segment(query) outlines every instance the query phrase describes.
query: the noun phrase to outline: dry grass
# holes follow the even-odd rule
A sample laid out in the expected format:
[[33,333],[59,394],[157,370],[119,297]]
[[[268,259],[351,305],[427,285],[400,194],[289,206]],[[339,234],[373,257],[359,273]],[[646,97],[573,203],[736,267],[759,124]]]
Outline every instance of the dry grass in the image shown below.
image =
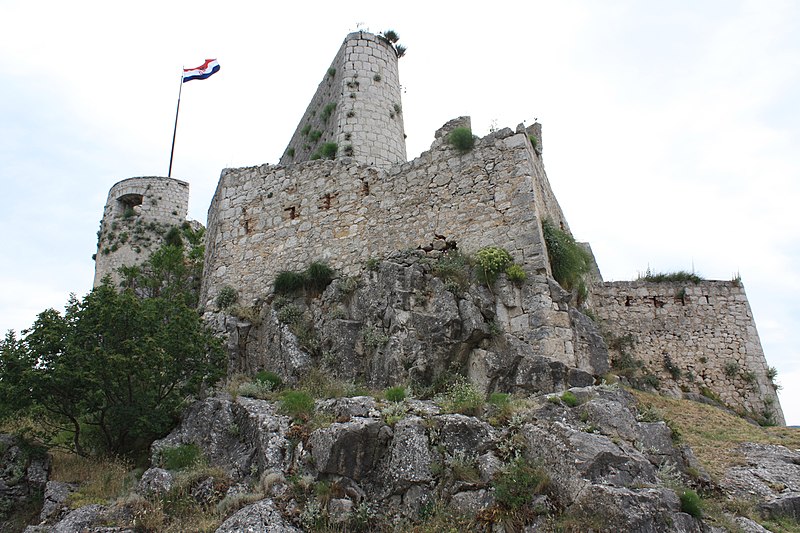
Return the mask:
[[105,504],[127,493],[134,484],[135,479],[131,472],[131,464],[125,460],[113,458],[93,459],[81,457],[71,453],[60,451],[52,451],[53,463],[51,475],[51,480],[74,483],[80,483],[80,489],[70,496],[69,502],[71,507],[75,508],[93,503]]
[[719,479],[730,466],[742,464],[744,459],[736,450],[741,443],[751,442],[782,445],[792,449],[800,449],[800,429],[783,427],[763,427],[752,424],[739,417],[712,406],[688,400],[675,399],[635,390],[631,390],[640,407],[650,405],[658,410],[679,430],[681,437],[692,449],[698,460],[714,479]]

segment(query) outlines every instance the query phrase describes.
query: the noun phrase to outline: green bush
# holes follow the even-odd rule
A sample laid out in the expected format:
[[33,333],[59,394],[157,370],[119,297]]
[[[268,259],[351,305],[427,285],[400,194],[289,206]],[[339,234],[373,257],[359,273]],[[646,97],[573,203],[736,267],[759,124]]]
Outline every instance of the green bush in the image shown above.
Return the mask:
[[406,396],[406,392],[405,387],[401,386],[396,386],[390,388],[385,391],[385,397],[387,401],[396,402],[403,402]]
[[226,309],[233,305],[238,300],[238,294],[236,290],[232,286],[224,285],[220,290],[216,298],[216,304],[219,309]]
[[334,77],[336,73],[336,69],[332,67],[328,69],[327,74],[330,77]]
[[165,448],[161,452],[161,463],[166,470],[179,470],[188,468],[197,464],[202,458],[202,454],[198,446],[194,444],[188,444]]
[[306,124],[300,131],[300,133],[304,136],[308,136],[311,130],[311,126],[310,124]]
[[512,264],[513,260],[509,252],[502,248],[498,247],[487,247],[477,251],[477,258],[479,269],[479,276],[483,282],[489,285],[493,284],[496,280],[498,275]]
[[529,135],[529,139],[534,149],[537,149],[538,147],[538,138],[534,135],[530,134],[532,135]]
[[274,283],[274,290],[276,294],[293,294],[304,288],[306,281],[305,277],[302,273],[291,271],[282,271],[277,274]]
[[497,503],[508,509],[519,509],[531,502],[535,495],[543,493],[549,485],[550,481],[549,476],[541,467],[533,466],[521,458],[517,458],[497,474],[492,483],[495,490],[495,496]]
[[580,291],[584,286],[583,277],[589,273],[592,260],[590,254],[576,242],[574,238],[548,220],[542,220],[542,229],[547,249],[553,277],[563,288],[570,291],[574,289]]
[[701,518],[703,514],[702,511],[702,503],[698,494],[694,491],[690,489],[685,489],[679,495],[681,506],[681,511],[690,515],[696,518]]
[[338,150],[338,145],[334,142],[329,142],[323,144],[320,148],[319,152],[322,158],[327,159],[334,159]]
[[286,153],[289,158],[294,158],[295,154],[295,148],[293,147],[289,147],[291,148],[288,148]]
[[281,397],[278,410],[282,414],[289,416],[298,421],[309,421],[314,408],[314,400],[307,392],[290,390],[284,392]]
[[269,384],[272,390],[278,390],[282,385],[282,380],[279,375],[273,372],[269,371],[263,371],[263,370],[256,373],[255,378],[256,381]]
[[461,153],[465,153],[471,150],[474,146],[475,139],[470,129],[466,127],[458,127],[451,131],[448,137],[448,143]]
[[391,30],[386,30],[383,34],[384,37],[391,43],[397,43],[399,40],[399,36],[396,32],[396,31],[389,29]]
[[322,134],[322,132],[318,130],[314,130],[309,134],[309,138],[312,142],[316,142],[321,138]]

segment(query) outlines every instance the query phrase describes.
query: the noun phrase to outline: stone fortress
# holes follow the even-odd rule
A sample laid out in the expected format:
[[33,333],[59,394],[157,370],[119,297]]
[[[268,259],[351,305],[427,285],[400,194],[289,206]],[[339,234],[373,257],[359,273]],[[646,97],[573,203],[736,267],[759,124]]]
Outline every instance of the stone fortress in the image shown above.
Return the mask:
[[[455,127],[471,125],[467,116],[452,120],[437,131],[431,148],[412,161],[406,161],[397,54],[394,45],[383,37],[357,31],[348,35],[322,80],[278,164],[223,170],[208,213],[205,262],[200,301],[207,313],[214,309],[216,296],[224,286],[236,289],[240,303],[265,301],[278,271],[303,269],[312,261],[323,260],[343,276],[355,276],[364,271],[366,262],[402,250],[437,247],[450,242],[469,255],[486,246],[504,247],[529,275],[522,289],[498,289],[496,319],[502,329],[545,357],[599,376],[609,370],[609,353],[597,332],[604,330],[611,351],[624,351],[660,379],[662,391],[716,398],[738,411],[785,423],[743,287],[736,281],[702,281],[698,283],[602,282],[597,270],[583,312],[567,304],[553,280],[541,225],[546,218],[569,234],[569,226],[550,186],[542,161],[542,126],[505,128],[476,140],[474,148],[463,155],[447,144],[447,136]],[[99,234],[95,284],[122,264],[140,262],[148,255],[142,244],[156,244],[165,227],[185,221],[189,185],[168,178],[132,178],[112,187]],[[487,374],[485,350],[474,348],[469,355],[469,376],[478,382]],[[626,346],[615,346],[613,340],[628,339]],[[593,315],[598,326],[585,315]]]

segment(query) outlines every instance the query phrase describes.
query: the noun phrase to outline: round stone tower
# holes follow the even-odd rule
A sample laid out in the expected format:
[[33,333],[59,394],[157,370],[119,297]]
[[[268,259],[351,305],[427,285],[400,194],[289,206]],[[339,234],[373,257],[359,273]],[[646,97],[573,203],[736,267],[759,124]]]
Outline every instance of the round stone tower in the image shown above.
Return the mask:
[[176,179],[160,177],[138,177],[123,180],[117,183],[110,189],[98,235],[98,245],[95,268],[94,286],[99,286],[105,276],[110,276],[115,285],[120,282],[119,267],[138,265],[147,260],[152,252],[161,245],[168,230],[185,222],[188,210],[189,184]]
[[384,168],[406,160],[406,151],[398,67],[398,48],[382,36],[360,31],[347,36],[325,75],[280,160],[280,164],[284,165],[322,158],[351,157],[359,162]]

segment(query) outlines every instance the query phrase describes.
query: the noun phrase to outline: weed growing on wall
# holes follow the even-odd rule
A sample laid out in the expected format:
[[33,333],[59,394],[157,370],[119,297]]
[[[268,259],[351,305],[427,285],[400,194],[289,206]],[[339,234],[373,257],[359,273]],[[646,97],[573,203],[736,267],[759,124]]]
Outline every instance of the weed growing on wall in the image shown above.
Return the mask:
[[316,261],[311,263],[306,270],[302,272],[290,271],[282,271],[278,273],[274,281],[274,292],[278,295],[289,295],[296,294],[302,290],[314,293],[321,293],[333,280],[335,276],[335,271],[323,262]]
[[458,127],[451,131],[451,132],[448,136],[448,143],[461,153],[465,153],[471,150],[474,146],[475,138],[470,129],[466,127]]
[[476,255],[478,264],[478,272],[480,280],[488,285],[493,284],[496,280],[498,275],[513,263],[512,257],[505,249],[498,247],[487,247],[478,251]]
[[659,283],[672,282],[691,282],[695,284],[699,283],[705,279],[693,272],[680,271],[665,273],[654,273],[648,268],[644,274],[640,274],[637,279],[643,281]]
[[334,159],[338,150],[338,145],[334,142],[329,142],[323,144],[320,148],[319,154],[322,158],[327,159]]
[[236,290],[232,286],[224,285],[220,290],[216,298],[216,304],[219,309],[224,310],[232,306],[236,302],[238,298],[238,294]]
[[583,278],[590,272],[591,258],[589,253],[577,243],[573,237],[553,224],[550,220],[544,219],[541,224],[553,277],[563,288],[569,291],[576,290],[581,292],[581,288],[585,289]]

